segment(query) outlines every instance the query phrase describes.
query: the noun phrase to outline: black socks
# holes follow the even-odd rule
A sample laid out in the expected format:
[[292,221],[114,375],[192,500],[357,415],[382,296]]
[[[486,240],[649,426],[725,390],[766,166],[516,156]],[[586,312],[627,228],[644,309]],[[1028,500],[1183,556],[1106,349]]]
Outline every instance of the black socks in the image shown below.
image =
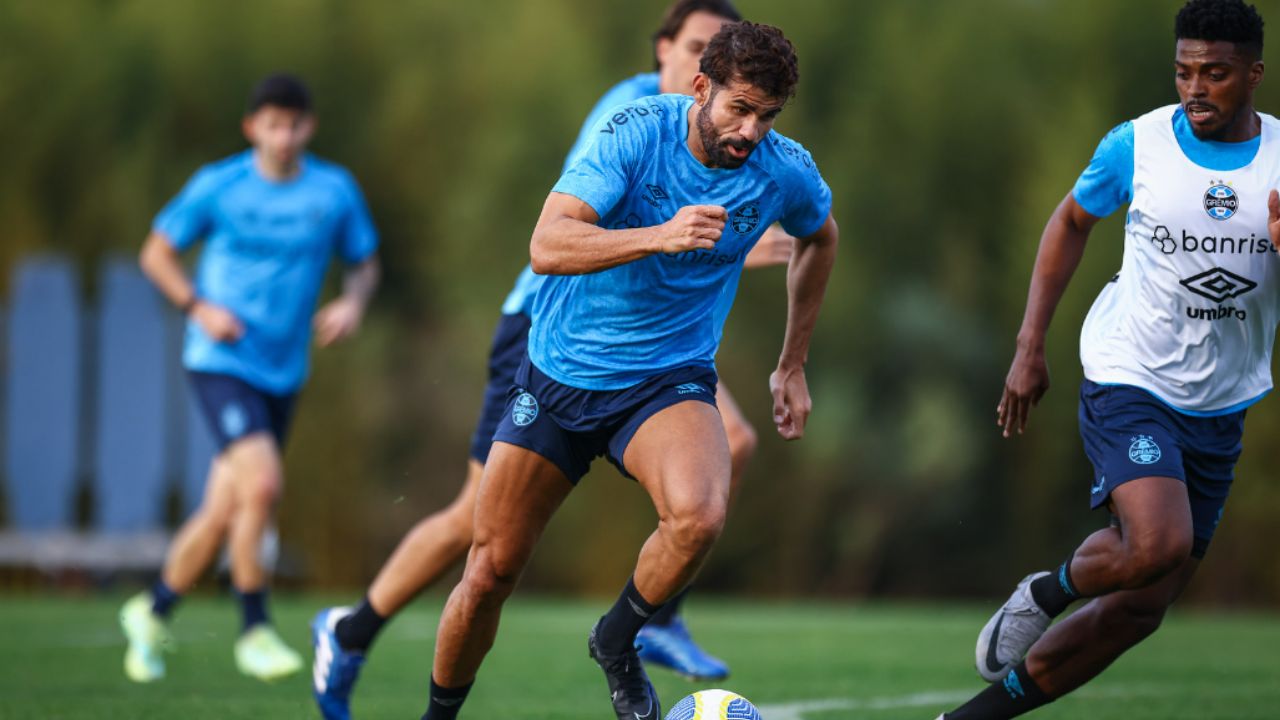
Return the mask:
[[1018,716],[1049,703],[1053,701],[1035,682],[1026,669],[1025,660],[1009,671],[1003,679],[992,684],[961,707],[944,715],[944,720],[1003,720]]
[[457,688],[445,688],[438,685],[432,676],[430,686],[430,695],[428,709],[421,720],[455,720],[471,688],[473,683]]
[[365,653],[389,618],[379,615],[372,607],[369,600],[366,596],[357,608],[350,614],[338,621],[335,627],[335,634],[339,644],[344,650]]
[[603,654],[611,656],[619,655],[633,648],[636,635],[641,627],[662,607],[651,604],[639,593],[634,584],[634,578],[631,578],[613,607],[601,619],[597,626],[596,644]]
[[1070,567],[1074,553],[1054,572],[1031,581],[1030,591],[1034,600],[1051,618],[1055,618],[1063,612],[1071,603],[1080,598],[1080,594],[1075,588],[1071,580]]

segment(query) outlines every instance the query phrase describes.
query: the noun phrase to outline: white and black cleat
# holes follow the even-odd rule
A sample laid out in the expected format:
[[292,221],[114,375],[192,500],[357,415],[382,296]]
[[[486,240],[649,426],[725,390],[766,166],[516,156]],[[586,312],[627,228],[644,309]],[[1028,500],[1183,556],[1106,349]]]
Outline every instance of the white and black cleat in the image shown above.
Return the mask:
[[975,649],[975,660],[978,673],[986,682],[996,682],[1005,676],[1010,669],[1023,659],[1030,648],[1044,633],[1052,623],[1052,618],[1036,604],[1030,590],[1031,581],[1050,573],[1038,572],[1027,576],[1020,582],[1008,601],[993,615],[980,632]]

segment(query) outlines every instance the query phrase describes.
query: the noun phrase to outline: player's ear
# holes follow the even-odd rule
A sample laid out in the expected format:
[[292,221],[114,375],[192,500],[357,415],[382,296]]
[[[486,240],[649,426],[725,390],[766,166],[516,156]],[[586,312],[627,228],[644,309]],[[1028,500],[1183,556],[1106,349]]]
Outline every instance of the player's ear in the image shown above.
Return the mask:
[[256,134],[254,121],[256,116],[254,113],[248,113],[242,119],[241,128],[244,136],[251,145],[255,143]]
[[1260,60],[1252,64],[1249,71],[1248,83],[1251,90],[1256,88],[1261,84],[1264,73],[1264,63]]
[[696,103],[700,106],[705,106],[710,99],[711,79],[706,74],[699,72],[695,77],[693,83],[694,96]]
[[655,43],[655,56],[658,63],[659,67],[665,66],[671,51],[674,46],[674,42],[671,38],[663,37],[659,37]]

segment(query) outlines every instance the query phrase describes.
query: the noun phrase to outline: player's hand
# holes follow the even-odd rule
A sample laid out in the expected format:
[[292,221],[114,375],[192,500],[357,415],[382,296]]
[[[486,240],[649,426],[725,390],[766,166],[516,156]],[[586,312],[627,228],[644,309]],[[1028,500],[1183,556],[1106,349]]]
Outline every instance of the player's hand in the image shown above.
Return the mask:
[[1269,211],[1268,228],[1273,247],[1280,251],[1280,192],[1272,188],[1269,195],[1268,204]]
[[235,315],[225,308],[199,299],[191,309],[190,315],[208,337],[219,343],[234,343],[243,335],[244,329],[242,324]]
[[1002,395],[997,407],[997,423],[1002,429],[1002,435],[1007,438],[1012,432],[1023,433],[1031,410],[1049,389],[1050,381],[1042,343],[1024,344],[1020,342],[1006,380]]
[[359,328],[363,317],[363,309],[357,301],[349,298],[339,297],[324,305],[315,315],[313,323],[317,345],[325,347],[354,335]]
[[711,205],[694,205],[680,208],[671,219],[659,226],[659,234],[661,245],[661,252],[671,254],[701,249],[712,249],[721,236],[727,219],[727,213],[724,207]]
[[775,225],[768,228],[744,259],[744,268],[751,269],[788,264],[792,256],[796,239]]
[[811,408],[811,401],[803,366],[792,368],[780,367],[771,374],[769,383],[773,401],[773,417],[775,426],[780,436],[787,440],[794,440],[802,437]]

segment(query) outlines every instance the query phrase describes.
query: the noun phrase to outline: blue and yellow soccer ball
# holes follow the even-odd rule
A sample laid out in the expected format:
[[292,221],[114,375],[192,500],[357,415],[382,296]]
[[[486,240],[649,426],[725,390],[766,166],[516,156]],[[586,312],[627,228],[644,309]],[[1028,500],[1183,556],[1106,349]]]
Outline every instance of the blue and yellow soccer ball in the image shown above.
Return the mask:
[[664,720],[763,720],[759,710],[749,701],[741,696],[729,691],[717,689],[710,689],[696,692],[684,698],[671,708]]

